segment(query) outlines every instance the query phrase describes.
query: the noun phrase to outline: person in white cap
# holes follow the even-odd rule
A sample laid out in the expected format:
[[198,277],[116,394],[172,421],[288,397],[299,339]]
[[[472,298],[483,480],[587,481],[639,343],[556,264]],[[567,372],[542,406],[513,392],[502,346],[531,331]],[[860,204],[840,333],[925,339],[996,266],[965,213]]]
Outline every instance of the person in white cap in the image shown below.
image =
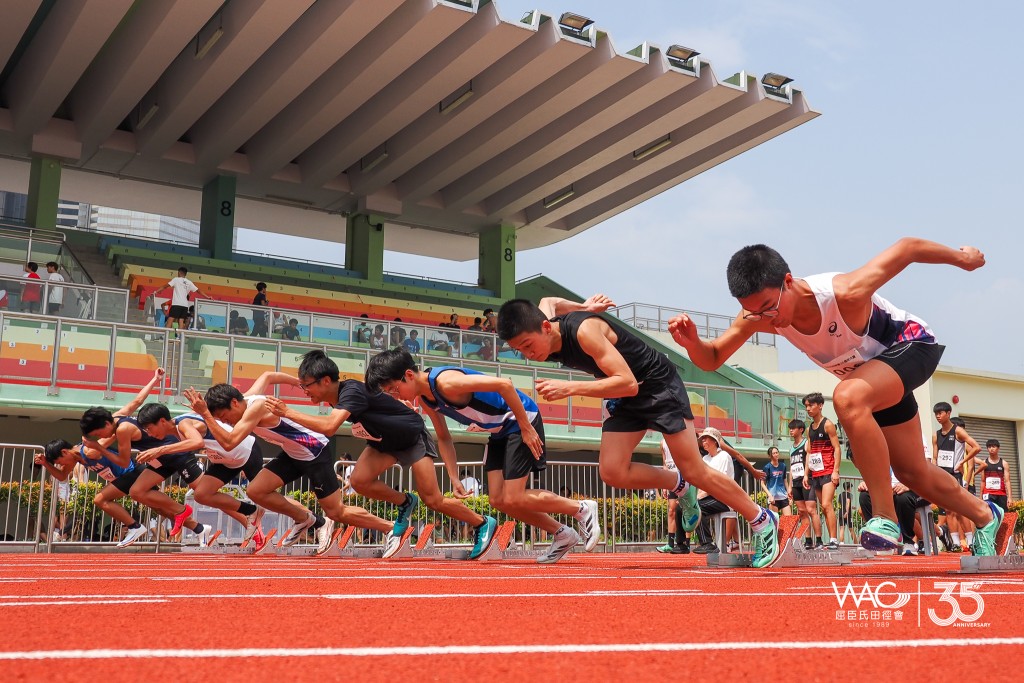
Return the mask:
[[[709,453],[703,458],[709,467],[723,473],[731,479],[735,479],[734,460],[738,461],[757,481],[765,478],[764,472],[758,470],[738,451],[726,443],[718,429],[708,426],[698,435],[701,447]],[[729,506],[704,491],[699,491],[698,502],[702,512],[701,520],[697,528],[697,536],[701,544],[692,551],[702,555],[718,550],[711,537],[709,516],[730,510]],[[738,543],[735,539],[735,520],[727,520],[727,535],[730,539],[728,548],[732,552],[738,551]]]

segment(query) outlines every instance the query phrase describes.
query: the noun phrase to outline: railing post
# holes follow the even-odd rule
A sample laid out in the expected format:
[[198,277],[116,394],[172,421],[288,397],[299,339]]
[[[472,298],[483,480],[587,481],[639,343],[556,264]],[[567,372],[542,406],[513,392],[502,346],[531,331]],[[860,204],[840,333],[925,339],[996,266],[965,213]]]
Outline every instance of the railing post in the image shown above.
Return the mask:
[[39,499],[37,505],[37,516],[35,532],[33,543],[33,553],[39,553],[40,535],[42,526],[44,489],[45,482],[48,472],[43,468],[40,473],[39,485],[40,485]]
[[115,397],[113,390],[113,375],[115,366],[117,339],[117,327],[115,323],[111,328],[111,340],[109,349],[107,370],[106,385],[104,396],[104,400],[111,400]]
[[61,320],[58,318],[55,328],[55,334],[52,351],[51,372],[50,385],[47,390],[47,396],[56,396],[58,393],[57,384],[57,380],[59,365],[59,355],[61,327]]

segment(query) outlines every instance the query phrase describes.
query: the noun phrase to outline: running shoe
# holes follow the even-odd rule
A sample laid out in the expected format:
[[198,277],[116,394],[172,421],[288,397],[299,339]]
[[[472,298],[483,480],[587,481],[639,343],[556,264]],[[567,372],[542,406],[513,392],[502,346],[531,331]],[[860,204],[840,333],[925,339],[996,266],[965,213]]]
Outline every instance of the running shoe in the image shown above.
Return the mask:
[[312,526],[316,522],[316,518],[311,512],[303,522],[294,522],[282,540],[280,545],[283,547],[294,545],[302,535],[302,533]]
[[148,529],[140,524],[139,526],[127,529],[126,533],[123,539],[117,544],[116,548],[124,548],[129,546],[148,534]]
[[701,510],[697,501],[697,490],[695,486],[690,485],[686,493],[678,497],[679,504],[682,514],[682,522],[683,530],[687,532],[693,531],[699,524],[701,517]]
[[184,510],[173,518],[173,524],[170,533],[172,537],[179,533],[185,521],[192,515],[193,511],[192,507],[185,503]]
[[246,516],[246,525],[243,543],[247,543],[255,537],[258,533],[262,536],[261,521],[265,513],[265,509],[258,506],[255,512]]
[[587,553],[591,551],[596,547],[600,539],[600,522],[598,512],[598,505],[596,501],[592,500],[585,500],[582,502],[584,509],[579,519],[579,536],[584,544],[584,549]]
[[335,521],[327,517],[324,524],[315,531],[318,546],[316,554],[323,555],[330,551],[337,540],[338,534],[342,528],[335,529]]
[[697,554],[706,554],[715,553],[719,552],[717,545],[713,543],[703,543],[694,548],[693,552]]
[[215,530],[210,524],[204,524],[202,530],[197,535],[200,548],[210,547],[212,540],[215,545],[216,541],[212,539],[217,535]]
[[676,546],[671,550],[672,554],[689,554],[691,551],[690,546],[688,542]]
[[[480,556],[487,548],[490,544],[495,532],[497,525],[496,519],[490,516],[484,516],[484,523],[475,529],[475,542],[472,550],[470,554],[470,559],[474,559]],[[573,532],[579,542],[578,535]]]
[[406,500],[398,506],[398,515],[394,524],[393,531],[394,535],[401,537],[409,527],[411,517],[419,502],[418,496],[414,493],[408,492],[406,495]]
[[559,531],[555,533],[551,544],[547,552],[537,557],[537,563],[548,564],[555,563],[571,551],[574,546],[581,542],[581,536],[567,526],[563,526]]
[[911,543],[904,543],[901,555],[904,556],[917,556],[917,549],[915,544]]
[[834,538],[826,544],[825,549],[829,551],[836,551],[840,550],[839,544]]
[[762,531],[753,533],[752,543],[755,551],[752,566],[756,568],[761,568],[770,565],[778,557],[779,551],[777,524],[777,516],[768,510],[769,522]]
[[252,539],[254,550],[254,554],[260,554],[268,547],[268,538],[262,531],[260,527],[256,527],[256,531],[253,536]]
[[397,553],[401,547],[402,543],[402,535],[397,535],[392,531],[385,536],[384,543],[384,548],[382,557],[386,559],[391,557]]
[[668,544],[656,548],[656,551],[660,553],[671,553],[675,551],[675,546]]
[[891,520],[883,517],[872,517],[865,525],[861,531],[860,538],[860,545],[867,550],[879,551],[894,550],[898,552],[901,548],[902,535],[897,524]]
[[727,545],[727,552],[732,553],[737,553],[739,550],[739,544],[735,541],[729,541]]
[[998,531],[1004,516],[1004,511],[997,505],[989,500],[988,505],[993,515],[993,520],[984,526],[977,529],[974,535],[974,554],[977,556],[994,556],[996,552],[995,544]]

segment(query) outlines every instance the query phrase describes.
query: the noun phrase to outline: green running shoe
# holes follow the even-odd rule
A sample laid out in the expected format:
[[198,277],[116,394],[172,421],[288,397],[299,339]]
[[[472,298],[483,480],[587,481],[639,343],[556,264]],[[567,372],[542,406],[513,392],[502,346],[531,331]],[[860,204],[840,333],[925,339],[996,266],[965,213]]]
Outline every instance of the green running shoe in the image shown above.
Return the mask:
[[778,556],[780,550],[778,541],[777,518],[775,514],[768,511],[770,522],[762,531],[753,533],[753,544],[755,552],[752,563],[752,567],[761,568],[770,565]]
[[701,517],[701,510],[697,501],[697,490],[695,486],[690,485],[685,494],[678,496],[678,501],[682,515],[682,522],[683,530],[687,532],[693,531],[699,524]]
[[406,500],[398,506],[398,515],[394,523],[393,534],[398,537],[401,538],[409,526],[411,517],[414,511],[419,504],[419,499],[416,494],[409,492],[406,495]]
[[989,500],[988,504],[993,514],[993,520],[983,527],[978,527],[975,533],[973,549],[976,556],[994,556],[996,552],[995,544],[998,531],[1003,519],[1004,511],[997,505]]
[[898,526],[895,522],[883,517],[872,517],[862,529],[860,536],[860,543],[863,548],[874,551],[900,550],[902,546],[902,535]]
[[674,547],[674,546],[667,544],[663,545],[663,546],[656,548],[657,552],[662,553],[671,553]]

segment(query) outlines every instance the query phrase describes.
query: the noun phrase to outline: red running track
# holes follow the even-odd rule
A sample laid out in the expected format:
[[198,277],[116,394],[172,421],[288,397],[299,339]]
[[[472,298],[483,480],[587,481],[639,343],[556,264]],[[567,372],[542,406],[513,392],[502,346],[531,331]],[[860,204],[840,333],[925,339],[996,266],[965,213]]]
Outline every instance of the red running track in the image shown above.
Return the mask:
[[[864,680],[937,681],[983,677],[985,681],[1011,680],[1024,657],[1024,573],[959,575],[957,557],[878,558],[844,567],[767,570],[707,568],[703,557],[648,554],[572,555],[553,567],[524,561],[490,564],[450,561],[152,555],[0,555],[0,620],[5,636],[0,647],[0,679],[36,681],[331,681],[594,681],[702,680],[715,681]],[[849,594],[841,611],[834,590],[845,592],[848,582],[863,601],[859,610]],[[965,616],[947,627],[933,622],[953,614],[954,605]],[[864,589],[865,583],[882,602],[876,615]],[[887,614],[884,607],[900,600],[905,593],[906,604]]]

